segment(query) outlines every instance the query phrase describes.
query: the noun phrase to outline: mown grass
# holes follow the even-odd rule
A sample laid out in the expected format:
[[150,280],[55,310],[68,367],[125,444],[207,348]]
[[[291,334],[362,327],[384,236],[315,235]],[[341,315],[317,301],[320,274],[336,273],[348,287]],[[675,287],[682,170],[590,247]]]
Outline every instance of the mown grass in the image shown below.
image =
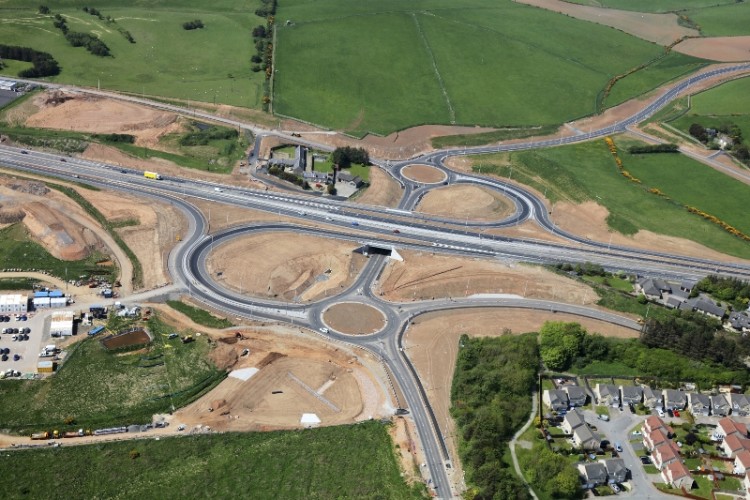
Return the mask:
[[740,36],[750,34],[750,5],[746,2],[739,3],[734,2],[720,2],[723,4],[712,8],[689,10],[686,13],[700,28],[702,35],[715,37],[720,36]]
[[[265,74],[251,72],[249,58],[254,49],[250,31],[254,25],[264,24],[264,20],[254,15],[254,11],[261,3],[255,0],[223,0],[212,3],[209,10],[203,2],[194,1],[155,0],[145,4],[126,5],[111,1],[97,2],[96,6],[102,14],[117,19],[116,25],[110,25],[82,11],[81,7],[90,4],[77,0],[44,2],[51,10],[64,16],[71,31],[95,33],[111,48],[112,57],[95,57],[84,49],[71,47],[52,23],[52,17],[37,15],[38,4],[14,0],[4,3],[0,13],[0,38],[15,44],[51,53],[60,64],[62,72],[50,81],[125,91],[139,94],[164,96],[186,100],[223,103],[248,107],[260,107]],[[205,29],[186,31],[181,27],[181,23],[198,18],[204,22]],[[117,31],[116,27],[130,31],[137,43],[131,44]],[[18,68],[13,67],[0,73],[15,76]]]
[[[16,223],[0,230],[0,269],[11,269],[16,268],[24,270],[36,269],[48,271],[51,275],[65,280],[76,278],[80,275],[89,275],[93,274],[106,277],[114,278],[116,274],[116,268],[98,266],[96,262],[109,258],[101,253],[94,253],[85,259],[76,261],[67,261],[58,259],[51,255],[44,247],[32,240],[25,226],[21,223]],[[23,284],[24,280],[12,280],[10,285]]]
[[[417,124],[446,123],[500,127],[522,127],[558,124],[596,111],[596,97],[612,77],[661,56],[663,49],[616,30],[505,0],[475,0],[459,5],[446,1],[406,3],[390,0],[355,5],[338,0],[323,0],[313,3],[294,0],[280,4],[278,18],[292,20],[290,25],[279,23],[277,38],[274,111],[358,135],[369,131],[385,134]],[[673,78],[687,69],[667,65],[646,77],[647,88],[635,88],[634,96],[657,85],[657,77]],[[389,67],[388,72],[373,73],[376,67]]]
[[[750,259],[750,245],[703,219],[686,211],[680,204],[690,204],[719,217],[725,217],[730,224],[735,223],[741,228],[749,225],[741,216],[743,211],[735,212],[738,202],[750,195],[749,187],[695,161],[680,155],[631,155],[626,152],[627,141],[618,140],[620,155],[626,169],[637,177],[642,176],[644,183],[640,185],[629,181],[619,173],[604,141],[595,141],[575,145],[509,154],[475,156],[474,171],[508,177],[512,167],[512,180],[530,185],[546,195],[552,202],[567,201],[578,203],[585,201],[595,201],[608,209],[607,223],[610,228],[627,235],[646,230],[661,234],[689,239],[723,253]],[[671,200],[648,193],[646,186],[660,189],[670,196]],[[706,192],[716,193],[705,197]],[[705,193],[699,200],[698,193]],[[696,183],[701,185],[696,192]],[[731,199],[730,194],[739,198]]]
[[[0,457],[0,466],[15,473],[0,475],[0,486],[6,498],[159,498],[168,499],[191,498],[242,498],[267,499],[292,498],[320,499],[333,498],[364,498],[413,499],[426,497],[423,486],[408,487],[400,474],[386,426],[375,421],[356,425],[264,433],[230,433],[176,437],[57,448],[47,448],[4,454]],[[63,463],[70,473],[49,474]],[[140,456],[131,459],[131,450],[136,450]]]
[[171,300],[166,303],[174,309],[184,314],[196,323],[207,327],[220,329],[233,327],[233,323],[225,318],[219,318],[215,316],[208,311],[190,305],[180,301]]
[[[3,429],[26,434],[38,430],[63,430],[80,427],[94,429],[98,428],[150,422],[154,413],[171,411],[187,404],[222,380],[225,375],[206,358],[210,348],[205,336],[189,344],[182,344],[179,339],[167,340],[166,335],[174,330],[157,319],[150,319],[147,326],[155,339],[145,350],[128,353],[107,351],[99,342],[99,337],[83,339],[71,348],[66,361],[55,375],[44,380],[8,380],[0,385],[0,396],[4,402],[0,409],[0,421]],[[63,422],[71,416],[76,423],[65,426]]]
[[35,279],[29,278],[0,278],[0,290],[32,290],[33,288],[39,281]]
[[738,104],[744,101],[746,95],[750,95],[750,78],[746,77],[728,82],[695,95],[691,99],[690,108],[683,113],[677,113],[664,116],[662,120],[679,129],[687,134],[691,125],[696,122],[706,127],[715,128],[725,124],[734,124],[740,127],[744,136],[750,136],[750,110]]

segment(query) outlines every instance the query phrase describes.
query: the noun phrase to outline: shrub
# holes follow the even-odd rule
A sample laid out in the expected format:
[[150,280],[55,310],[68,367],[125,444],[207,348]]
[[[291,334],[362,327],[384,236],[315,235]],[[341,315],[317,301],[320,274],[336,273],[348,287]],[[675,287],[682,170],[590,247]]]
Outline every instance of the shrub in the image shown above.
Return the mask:
[[182,24],[183,29],[188,30],[200,29],[204,28],[204,25],[201,20],[197,19],[195,20],[186,22]]

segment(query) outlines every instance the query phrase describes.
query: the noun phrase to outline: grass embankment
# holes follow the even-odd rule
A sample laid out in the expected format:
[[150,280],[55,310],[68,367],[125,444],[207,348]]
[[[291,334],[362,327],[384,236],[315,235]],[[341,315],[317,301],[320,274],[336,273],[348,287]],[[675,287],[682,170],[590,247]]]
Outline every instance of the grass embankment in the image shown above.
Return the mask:
[[[280,431],[268,433],[232,433],[188,436],[90,445],[20,451],[0,456],[0,468],[16,472],[0,476],[0,486],[6,499],[19,497],[60,499],[71,498],[246,498],[263,499],[296,498],[318,499],[331,498],[368,498],[413,499],[427,497],[419,486],[408,487],[401,476],[386,427],[378,422],[366,422],[361,424],[295,431]],[[50,474],[64,463],[67,473]]]
[[466,134],[436,137],[431,140],[433,148],[439,149],[451,147],[469,147],[483,145],[507,140],[549,135],[554,133],[559,129],[559,125],[552,124],[538,127],[508,128],[487,132],[475,134]]
[[[102,14],[117,20],[113,25],[81,10],[85,2],[46,1],[52,12],[47,16],[38,15],[38,4],[20,0],[8,0],[0,13],[0,39],[13,41],[13,45],[26,46],[53,54],[62,69],[61,74],[48,79],[54,82],[117,90],[145,96],[162,96],[209,103],[221,103],[253,108],[260,108],[265,76],[263,72],[252,73],[249,59],[254,46],[249,30],[266,21],[253,13],[261,1],[220,0],[211,4],[211,9],[207,11],[205,2],[198,0],[155,0],[148,3],[147,16],[141,4],[128,5],[112,0],[97,1],[96,7]],[[96,34],[111,50],[112,57],[97,57],[80,48],[71,47],[53,25],[53,14],[61,14],[66,20],[70,31]],[[205,29],[188,30],[182,29],[182,23],[195,19],[203,20]],[[129,43],[117,29],[128,30],[136,43]],[[15,64],[1,73],[14,77],[19,70]],[[199,50],[185,50],[185,47],[199,47]]]
[[221,329],[233,327],[233,323],[225,318],[219,318],[207,311],[190,305],[180,301],[171,300],[166,302],[170,307],[184,314],[196,323],[211,328]]
[[[556,125],[595,112],[597,96],[613,75],[621,75],[662,55],[664,49],[613,29],[509,1],[478,0],[466,6],[440,0],[426,6],[392,1],[353,5],[342,0],[331,0],[321,3],[293,1],[280,3],[277,18],[293,20],[289,25],[278,23],[274,88],[274,111],[358,135],[371,131],[386,134],[419,124],[461,124],[497,127],[521,127]],[[686,72],[693,64],[688,58],[667,56],[671,61],[624,88],[621,98],[633,90],[632,98],[658,85],[659,78],[671,79]],[[389,72],[374,75],[372,67],[389,67]]]
[[[683,205],[692,205],[721,219],[745,232],[750,232],[750,221],[743,215],[742,200],[750,197],[750,187],[698,162],[678,154],[654,154],[632,155],[627,152],[628,141],[617,139],[618,150],[625,169],[644,182],[640,185],[630,181],[621,175],[604,141],[598,141],[541,150],[478,156],[474,157],[474,170],[507,178],[512,173],[513,180],[533,187],[547,196],[553,203],[563,201],[578,203],[594,200],[608,209],[607,223],[610,228],[630,236],[640,230],[688,239],[723,253],[744,258],[750,258],[750,245],[697,215],[687,212]],[[647,188],[657,188],[671,199],[648,192]],[[704,196],[706,192],[715,193],[715,196]]]
[[39,281],[35,279],[25,278],[0,278],[0,290],[32,290],[33,288]]
[[[55,258],[43,247],[31,239],[23,223],[16,223],[0,230],[0,269],[44,270],[61,279],[76,279],[82,275],[109,276],[110,280],[114,279],[117,273],[113,266],[104,267],[97,265],[97,261],[108,260],[106,255],[94,253],[86,259],[77,261],[66,261]],[[14,279],[7,282],[7,286],[24,285],[28,284],[31,280]],[[4,284],[2,289],[31,289],[31,285],[14,288],[5,288]]]
[[[166,336],[174,330],[155,318],[148,321],[147,327],[155,339],[146,349],[134,352],[108,351],[98,342],[101,337],[83,339],[72,347],[67,359],[57,374],[44,380],[7,380],[0,384],[0,394],[3,404],[0,408],[0,420],[3,428],[14,432],[27,433],[37,430],[98,428],[150,422],[154,413],[167,412],[188,404],[221,381],[225,375],[209,362],[207,357],[210,347],[205,337],[197,338],[195,342],[182,344],[179,339],[167,340]],[[111,323],[114,332],[133,323],[118,318]],[[67,418],[75,420],[75,424],[63,425]]]

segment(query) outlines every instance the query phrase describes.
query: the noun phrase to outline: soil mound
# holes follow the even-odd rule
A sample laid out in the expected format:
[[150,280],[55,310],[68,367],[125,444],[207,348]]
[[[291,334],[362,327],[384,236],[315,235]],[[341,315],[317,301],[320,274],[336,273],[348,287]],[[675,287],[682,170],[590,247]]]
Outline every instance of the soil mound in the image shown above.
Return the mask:
[[33,238],[37,241],[52,255],[61,260],[82,260],[90,255],[91,249],[88,243],[96,241],[95,235],[87,229],[77,225],[73,221],[62,214],[54,211],[40,202],[34,202],[23,205],[23,210],[25,214],[23,221]]

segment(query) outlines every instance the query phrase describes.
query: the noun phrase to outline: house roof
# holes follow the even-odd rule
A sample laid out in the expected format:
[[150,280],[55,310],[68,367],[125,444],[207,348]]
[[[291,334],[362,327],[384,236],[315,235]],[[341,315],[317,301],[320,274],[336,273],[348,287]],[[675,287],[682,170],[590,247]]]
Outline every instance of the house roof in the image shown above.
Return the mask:
[[645,421],[647,427],[653,430],[665,427],[664,426],[664,423],[661,418],[656,415],[650,415]]
[[682,391],[669,389],[665,389],[663,392],[665,399],[666,404],[677,404],[684,405],[686,402],[686,394]]
[[579,386],[575,385],[565,385],[562,390],[566,392],[569,399],[574,400],[579,399],[587,397],[584,389]]
[[709,397],[705,395],[698,393],[690,393],[689,396],[691,406],[696,407],[694,406],[710,407],[711,401]]
[[667,306],[673,308],[677,309],[681,307],[680,306],[684,301],[683,299],[678,297],[672,296],[671,296],[667,299],[666,304]]
[[677,460],[665,466],[668,474],[672,481],[685,477],[690,477],[689,469],[684,465],[681,461]]
[[710,314],[718,317],[722,317],[726,314],[726,310],[722,307],[715,304],[714,302],[703,297],[695,297],[687,300],[678,307],[682,310],[692,310],[704,313],[705,314]]
[[567,406],[568,402],[567,393],[561,390],[547,390],[544,392],[548,393],[548,397],[551,405],[556,406],[562,405],[563,406]]
[[680,288],[684,290],[690,291],[691,290],[697,285],[698,281],[694,280],[686,280],[688,279],[684,280],[680,283]]
[[659,428],[647,433],[647,437],[650,442],[654,448],[658,448],[658,446],[664,443],[670,443],[666,433],[661,429],[663,428]]
[[586,479],[591,482],[606,482],[607,478],[607,471],[605,467],[602,463],[597,462],[593,463],[579,464],[579,470]]
[[710,396],[712,408],[728,408],[729,404],[726,398],[722,393],[718,395]]
[[738,452],[735,458],[735,460],[741,464],[744,469],[750,469],[750,450],[743,450]]
[[585,421],[583,415],[576,409],[570,411],[565,415],[564,420],[570,427],[572,430],[580,426],[585,425]]
[[597,384],[596,389],[600,397],[604,397],[605,396],[610,395],[619,399],[619,391],[617,387],[611,384]]
[[643,390],[643,394],[645,399],[654,399],[659,397],[658,393],[653,391],[649,386],[642,386]]
[[599,462],[604,465],[609,475],[616,475],[626,473],[628,469],[625,465],[624,460],[620,458],[610,459],[600,460]]
[[593,433],[587,425],[583,425],[578,427],[573,430],[573,434],[578,440],[582,444],[590,442],[596,442],[598,447],[600,441]]
[[743,437],[747,437],[747,428],[745,424],[741,422],[738,422],[728,417],[725,417],[719,420],[718,425],[724,432],[726,436],[736,433]]
[[622,395],[623,399],[636,399],[640,400],[643,394],[643,388],[636,386],[620,386],[621,392],[622,390]]
[[728,449],[732,452],[737,452],[744,449],[750,449],[750,440],[741,437],[737,434],[728,434],[724,439],[724,443]]
[[678,450],[676,450],[674,445],[671,441],[667,441],[656,446],[653,453],[659,455],[661,463],[663,463],[671,459],[679,459],[679,454]]
[[750,403],[747,398],[744,394],[728,393],[728,399],[730,404],[732,408],[741,409],[746,407],[750,405]]
[[748,316],[746,312],[732,312],[729,316],[729,322],[732,327],[736,329],[750,328],[750,316]]

